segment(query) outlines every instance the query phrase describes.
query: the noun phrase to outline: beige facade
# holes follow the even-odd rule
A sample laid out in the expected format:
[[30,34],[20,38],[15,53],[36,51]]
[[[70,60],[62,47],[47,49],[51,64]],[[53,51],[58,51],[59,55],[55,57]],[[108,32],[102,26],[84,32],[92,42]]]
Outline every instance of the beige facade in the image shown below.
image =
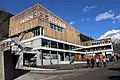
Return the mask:
[[[72,43],[76,44],[80,44],[80,37],[78,36],[79,34],[78,30],[77,32],[75,28],[71,26],[67,23],[48,10],[42,6],[38,4],[34,6],[30,8],[29,8],[26,10],[20,13],[19,13],[11,18],[10,21],[9,36],[14,36],[22,32],[27,30],[31,30],[31,31],[38,27],[43,27],[44,29],[44,36],[50,37],[56,39]],[[50,28],[50,24],[53,24],[63,29],[63,32],[59,32]],[[26,34],[23,38],[24,40],[27,39],[31,38],[32,36],[32,32],[30,32]]]

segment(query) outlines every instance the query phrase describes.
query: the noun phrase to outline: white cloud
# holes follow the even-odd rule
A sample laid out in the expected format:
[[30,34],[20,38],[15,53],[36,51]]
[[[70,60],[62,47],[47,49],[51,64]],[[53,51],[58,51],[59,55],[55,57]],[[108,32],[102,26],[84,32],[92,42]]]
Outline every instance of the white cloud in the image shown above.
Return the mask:
[[116,16],[112,19],[117,23],[118,22],[120,22],[120,14]]
[[107,19],[113,19],[114,17],[114,12],[110,10],[107,12],[99,14],[96,18],[96,21],[99,21]]
[[95,5],[91,6],[88,7],[87,5],[84,9],[83,7],[83,11],[87,11],[91,9],[97,8],[97,6]]
[[113,18],[114,19],[120,19],[120,13],[119,15]]
[[75,24],[75,21],[71,21],[69,24],[71,25]]
[[115,24],[116,22],[117,21],[113,20],[112,23]]
[[115,17],[115,13],[111,10],[110,10],[107,12],[102,13],[95,17],[97,18],[94,20],[99,21],[107,19],[111,19],[113,24],[120,23],[120,14],[116,16]]

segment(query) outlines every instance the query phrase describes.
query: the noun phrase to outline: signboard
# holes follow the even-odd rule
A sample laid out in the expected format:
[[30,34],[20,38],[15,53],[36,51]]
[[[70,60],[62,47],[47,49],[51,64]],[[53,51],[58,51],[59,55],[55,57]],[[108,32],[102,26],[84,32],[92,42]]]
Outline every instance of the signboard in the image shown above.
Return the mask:
[[11,44],[10,43],[12,42],[8,41],[1,41],[0,44],[0,50],[3,50],[11,47],[10,46]]

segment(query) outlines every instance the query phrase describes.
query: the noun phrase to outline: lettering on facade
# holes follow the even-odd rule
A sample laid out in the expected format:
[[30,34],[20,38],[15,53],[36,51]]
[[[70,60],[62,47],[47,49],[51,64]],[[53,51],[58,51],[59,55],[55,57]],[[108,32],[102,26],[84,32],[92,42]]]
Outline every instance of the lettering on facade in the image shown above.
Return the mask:
[[38,14],[40,18],[41,18],[52,23],[65,28],[65,26],[64,22],[61,21],[52,15],[51,15],[48,13],[46,13],[39,11],[39,14]]
[[53,15],[51,15],[48,13],[46,13],[42,11],[36,12],[38,11],[35,12],[31,15],[24,18],[20,21],[20,24],[22,24],[33,19],[37,17],[37,15],[41,18],[52,23],[62,27],[65,28],[65,26],[64,22],[60,20]]
[[51,21],[52,23],[62,27],[65,28],[65,25],[63,21],[61,21],[55,17],[51,16],[49,18],[50,23]]
[[20,24],[22,24],[35,18],[36,16],[37,18],[37,12],[34,12],[33,14],[25,18],[20,21]]

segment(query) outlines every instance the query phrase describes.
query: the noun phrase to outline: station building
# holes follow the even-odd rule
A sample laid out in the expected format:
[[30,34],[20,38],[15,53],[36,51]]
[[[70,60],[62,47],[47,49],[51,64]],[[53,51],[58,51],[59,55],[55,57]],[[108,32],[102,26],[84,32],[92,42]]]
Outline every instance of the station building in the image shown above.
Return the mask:
[[[50,11],[39,4],[37,4],[21,12],[10,18],[9,32],[9,36],[11,39],[16,37],[20,37],[20,44],[18,45],[25,45],[25,47],[28,47],[27,51],[22,51],[19,46],[15,46],[15,44],[12,44],[12,53],[19,54],[19,58],[17,62],[17,64],[21,65],[22,66],[35,66],[47,65],[64,64],[69,64],[71,60],[75,57],[77,58],[76,60],[76,64],[79,60],[79,62],[84,62],[86,59],[86,54],[92,54],[92,55],[96,53],[101,54],[99,53],[104,54],[108,53],[111,54],[113,53],[113,49],[111,39],[100,40],[96,40],[96,41],[89,37],[80,33],[80,32],[63,20]],[[22,37],[19,36],[22,35]],[[16,57],[18,57],[17,54]]]

